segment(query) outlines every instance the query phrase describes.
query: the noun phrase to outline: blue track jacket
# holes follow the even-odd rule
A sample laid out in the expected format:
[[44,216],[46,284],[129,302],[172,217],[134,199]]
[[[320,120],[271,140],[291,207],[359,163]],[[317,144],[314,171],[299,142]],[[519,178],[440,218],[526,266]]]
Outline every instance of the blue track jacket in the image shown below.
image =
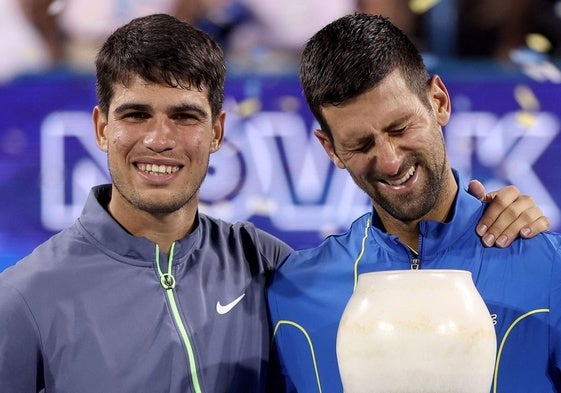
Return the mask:
[[[345,234],[328,237],[319,247],[293,252],[279,267],[268,293],[274,333],[273,344],[277,356],[280,379],[271,383],[276,390],[296,391],[302,393],[342,393],[336,357],[336,337],[339,320],[352,293],[359,274],[372,271],[409,269],[412,263],[420,262],[420,269],[460,269],[469,271],[492,316],[496,329],[498,354],[491,392],[514,393],[536,393],[561,392],[561,234],[543,233],[530,240],[517,240],[507,249],[485,248],[475,232],[475,227],[483,212],[484,205],[461,189],[456,198],[452,220],[448,223],[422,222],[420,226],[419,260],[415,260],[411,251],[395,237],[381,231],[375,213],[368,213],[357,219]],[[286,389],[280,389],[283,383],[287,384]]]
[[145,238],[129,235],[104,209],[109,200],[110,186],[101,186],[93,190],[77,223],[38,247],[32,254],[0,274],[0,393],[34,393],[44,388],[46,393],[119,393],[262,392],[265,384],[270,339],[266,307],[265,284],[275,265],[291,250],[286,244],[248,223],[231,224],[199,214],[196,229],[186,237],[176,242],[171,261],[165,254],[156,252],[155,244]]

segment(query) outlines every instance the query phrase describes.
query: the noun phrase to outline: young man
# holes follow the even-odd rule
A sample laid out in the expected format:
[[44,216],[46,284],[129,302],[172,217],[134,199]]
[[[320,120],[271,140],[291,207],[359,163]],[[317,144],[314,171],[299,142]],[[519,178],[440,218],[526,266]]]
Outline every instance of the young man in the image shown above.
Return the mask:
[[336,357],[336,336],[340,317],[354,289],[358,275],[365,272],[405,269],[454,269],[469,270],[494,319],[499,349],[492,392],[553,392],[561,390],[561,235],[549,233],[541,234],[530,240],[516,240],[510,248],[485,248],[473,228],[483,213],[484,204],[468,195],[447,158],[442,130],[450,118],[450,99],[444,83],[438,76],[429,76],[417,50],[402,32],[383,17],[356,13],[337,20],[316,33],[305,46],[300,71],[305,96],[322,129],[314,133],[331,159],[339,168],[346,169],[357,185],[370,196],[373,206],[372,212],[358,218],[346,233],[328,238],[316,248],[294,252],[279,265],[268,293],[274,331],[274,343],[288,391],[309,392],[342,392]]
[[[247,223],[230,224],[198,212],[199,189],[208,168],[209,156],[220,148],[224,135],[223,103],[225,67],[222,51],[206,34],[168,15],[154,15],[136,19],[114,32],[103,45],[96,60],[98,105],[92,110],[95,135],[99,148],[106,152],[112,184],[94,187],[77,222],[38,247],[33,253],[0,275],[0,391],[14,393],[45,391],[50,393],[197,392],[262,392],[269,351],[269,335],[264,286],[276,263],[292,250],[286,244]],[[544,218],[527,197],[517,198],[517,190],[505,189],[493,205],[486,225],[514,234],[525,227],[533,232],[543,230]],[[508,224],[514,216],[514,229]]]
[[269,348],[269,338],[264,287],[267,278],[278,260],[291,251],[290,246],[247,223],[230,224],[198,213],[199,189],[208,169],[209,155],[219,149],[224,136],[224,113],[222,109],[225,69],[222,51],[206,34],[168,15],[155,15],[134,20],[110,36],[96,58],[98,104],[92,113],[98,147],[105,151],[113,184],[94,188],[77,223],[58,234],[0,276],[0,391],[14,393],[44,391],[60,393],[187,392],[262,392]]

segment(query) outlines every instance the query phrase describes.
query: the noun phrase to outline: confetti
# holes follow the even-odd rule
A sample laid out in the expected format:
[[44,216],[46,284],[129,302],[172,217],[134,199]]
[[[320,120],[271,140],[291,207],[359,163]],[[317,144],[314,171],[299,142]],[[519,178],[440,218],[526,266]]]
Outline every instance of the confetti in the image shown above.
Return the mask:
[[532,113],[527,111],[519,111],[516,115],[516,119],[518,123],[522,126],[527,129],[530,129],[534,127],[537,121],[536,115]]
[[539,52],[543,53],[548,52],[552,49],[552,45],[550,41],[544,36],[540,34],[535,33],[531,33],[526,36],[525,40],[528,47],[533,50]]
[[514,89],[514,96],[517,102],[522,109],[529,111],[536,111],[540,109],[540,104],[534,93],[528,86],[524,85],[517,85]]
[[537,121],[536,114],[534,113],[540,109],[540,104],[534,93],[528,86],[524,85],[517,85],[514,90],[514,96],[517,102],[523,110],[517,112],[516,118],[518,123],[526,129],[530,129],[534,127]]
[[409,3],[409,7],[411,11],[417,14],[422,14],[428,11],[438,3],[441,1],[439,0],[410,0]]
[[538,63],[532,63],[522,64],[522,68],[523,72],[531,78],[539,82],[543,82],[547,81],[555,83],[561,83],[561,71],[557,66],[552,63],[548,61],[543,61]]
[[261,107],[261,102],[257,99],[246,99],[238,104],[236,110],[240,117],[248,117],[260,111]]

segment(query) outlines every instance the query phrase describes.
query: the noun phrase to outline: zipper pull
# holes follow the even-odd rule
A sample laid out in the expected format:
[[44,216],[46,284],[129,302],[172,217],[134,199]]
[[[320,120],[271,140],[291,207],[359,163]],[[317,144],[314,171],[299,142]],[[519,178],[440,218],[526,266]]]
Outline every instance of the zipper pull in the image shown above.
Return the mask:
[[418,270],[420,267],[420,259],[417,257],[413,257],[411,261],[411,270]]
[[170,273],[166,273],[160,276],[160,282],[162,286],[165,290],[175,289],[175,280],[174,276]]

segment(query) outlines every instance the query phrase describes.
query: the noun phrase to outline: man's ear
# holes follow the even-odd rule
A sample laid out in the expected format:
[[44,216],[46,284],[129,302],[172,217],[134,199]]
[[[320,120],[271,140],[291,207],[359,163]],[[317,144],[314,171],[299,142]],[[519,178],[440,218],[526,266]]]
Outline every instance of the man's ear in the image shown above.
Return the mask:
[[108,149],[107,122],[107,118],[105,114],[101,110],[99,106],[95,106],[92,113],[92,118],[94,126],[95,135],[96,143],[100,150],[101,150],[107,153]]
[[345,165],[340,159],[335,152],[333,144],[330,139],[325,132],[320,129],[314,130],[314,134],[321,144],[331,160],[337,167],[341,169],[345,169]]
[[438,122],[441,127],[447,124],[450,118],[451,110],[451,103],[448,91],[447,91],[446,87],[441,79],[438,75],[434,75],[431,79],[429,86],[429,100],[433,109]]
[[213,153],[219,150],[222,144],[224,137],[224,130],[225,118],[226,114],[223,110],[219,115],[215,121],[213,125],[211,145],[210,152]]

